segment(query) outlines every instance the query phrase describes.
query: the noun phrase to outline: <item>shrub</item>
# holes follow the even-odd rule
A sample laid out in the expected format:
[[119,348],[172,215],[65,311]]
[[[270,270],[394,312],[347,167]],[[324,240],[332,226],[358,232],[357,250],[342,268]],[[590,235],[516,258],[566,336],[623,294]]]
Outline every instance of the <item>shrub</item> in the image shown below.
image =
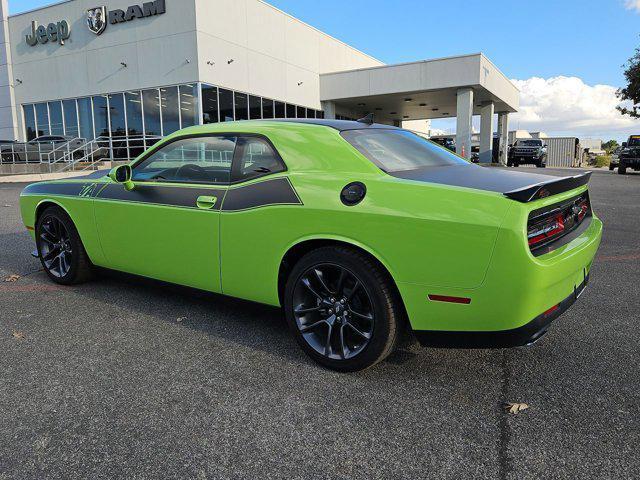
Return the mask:
[[597,156],[594,161],[594,166],[597,168],[609,167],[611,160],[611,156],[609,155],[603,155],[601,156]]

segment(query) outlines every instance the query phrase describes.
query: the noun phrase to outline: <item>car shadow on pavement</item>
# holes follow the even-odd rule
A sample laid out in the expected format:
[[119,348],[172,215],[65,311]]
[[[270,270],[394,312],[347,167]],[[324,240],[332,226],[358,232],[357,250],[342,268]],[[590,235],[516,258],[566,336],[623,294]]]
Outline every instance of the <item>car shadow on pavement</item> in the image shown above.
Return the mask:
[[273,354],[280,354],[291,360],[300,361],[302,356],[294,339],[290,333],[282,310],[278,308],[138,276],[110,270],[98,269],[96,277],[92,281],[79,290],[80,294],[101,302],[127,309],[133,314],[148,316],[240,344],[253,349],[258,349]]

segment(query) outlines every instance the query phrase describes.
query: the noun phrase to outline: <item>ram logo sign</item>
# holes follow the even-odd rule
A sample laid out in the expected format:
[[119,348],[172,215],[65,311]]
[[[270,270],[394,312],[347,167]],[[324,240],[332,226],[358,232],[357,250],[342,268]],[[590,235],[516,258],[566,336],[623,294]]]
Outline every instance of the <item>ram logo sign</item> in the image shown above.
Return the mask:
[[106,28],[107,24],[106,20],[107,14],[107,9],[106,6],[98,7],[87,10],[87,25],[90,31],[97,35],[103,33]]
[[87,24],[90,31],[98,35],[104,32],[108,24],[115,25],[115,24],[128,22],[137,19],[141,19],[166,13],[166,4],[165,0],[157,0],[150,2],[145,2],[142,6],[138,5],[129,6],[126,10],[117,9],[108,11],[106,6],[92,8],[87,11]]

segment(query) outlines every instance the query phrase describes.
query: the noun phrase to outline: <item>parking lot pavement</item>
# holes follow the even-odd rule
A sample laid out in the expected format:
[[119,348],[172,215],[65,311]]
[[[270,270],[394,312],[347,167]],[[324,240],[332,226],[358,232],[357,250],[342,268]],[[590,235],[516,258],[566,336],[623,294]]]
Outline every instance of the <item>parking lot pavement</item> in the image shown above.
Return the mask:
[[[289,334],[280,310],[115,274],[103,275],[92,283],[71,288],[53,287],[30,254],[33,246],[19,219],[18,202],[21,185],[0,184],[0,478],[297,478],[348,479],[401,478],[637,478],[639,469],[640,421],[639,323],[640,319],[640,174],[622,176],[599,170],[592,175],[591,194],[594,208],[605,224],[605,235],[588,290],[535,346],[509,350],[424,350],[412,344],[369,371],[347,375],[326,371],[305,358]],[[527,402],[531,407],[518,415],[506,415],[500,407],[503,402]],[[15,283],[1,281],[14,273],[21,276]],[[576,172],[548,170],[544,174],[570,175]]]

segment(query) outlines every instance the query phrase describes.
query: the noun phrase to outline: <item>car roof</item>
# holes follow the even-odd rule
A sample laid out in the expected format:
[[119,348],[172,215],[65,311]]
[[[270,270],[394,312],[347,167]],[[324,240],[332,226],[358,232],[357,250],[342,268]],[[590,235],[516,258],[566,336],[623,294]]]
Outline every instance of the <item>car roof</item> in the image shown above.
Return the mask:
[[371,129],[396,129],[400,130],[400,128],[393,126],[382,124],[373,123],[373,124],[357,121],[342,120],[320,119],[265,119],[261,121],[306,124],[325,126],[341,131]]
[[326,127],[332,128],[341,132],[349,130],[378,129],[386,129],[401,130],[401,129],[392,125],[386,125],[379,123],[374,123],[370,124],[363,122],[359,122],[351,120],[331,120],[324,118],[266,118],[263,120],[243,120],[242,123],[253,122],[262,122],[295,123],[311,125],[320,125]]

